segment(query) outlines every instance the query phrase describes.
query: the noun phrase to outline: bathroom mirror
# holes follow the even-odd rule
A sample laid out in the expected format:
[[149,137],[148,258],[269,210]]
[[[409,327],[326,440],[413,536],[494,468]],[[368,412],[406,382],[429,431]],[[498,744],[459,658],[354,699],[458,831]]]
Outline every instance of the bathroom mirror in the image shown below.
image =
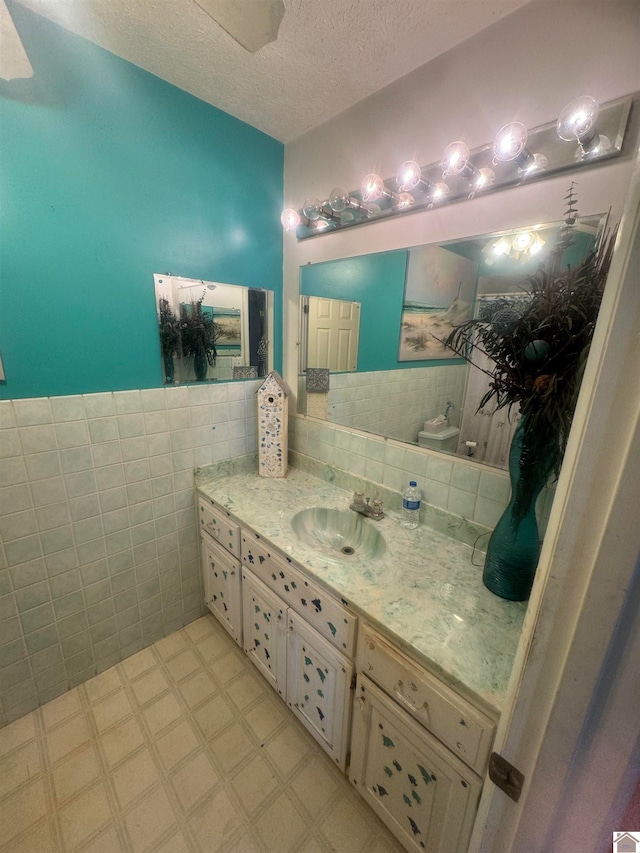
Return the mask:
[[272,349],[273,293],[267,290],[154,273],[156,304],[159,328],[159,342],[164,384],[191,382],[258,378],[266,375],[272,368]]
[[[300,292],[303,303],[309,297],[355,301],[361,306],[357,368],[356,372],[331,372],[328,393],[308,393],[303,353],[299,379],[298,412],[379,435],[445,452],[472,457],[476,461],[505,469],[516,418],[506,411],[476,411],[489,381],[487,375],[445,349],[441,342],[455,325],[476,315],[494,300],[516,300],[529,290],[529,278],[557,244],[563,221],[457,240],[303,266],[300,272]],[[561,258],[564,267],[578,265],[595,245],[605,225],[605,214],[577,218],[572,230],[573,242]],[[308,351],[301,314],[301,350]]]

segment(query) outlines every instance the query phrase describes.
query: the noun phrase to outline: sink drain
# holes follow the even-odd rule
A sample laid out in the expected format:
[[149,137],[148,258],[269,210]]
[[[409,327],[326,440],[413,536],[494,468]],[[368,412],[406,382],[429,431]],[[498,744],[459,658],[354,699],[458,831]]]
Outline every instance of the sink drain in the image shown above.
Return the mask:
[[355,552],[354,548],[350,546],[345,546],[341,548],[341,553],[345,554],[346,555],[353,555]]

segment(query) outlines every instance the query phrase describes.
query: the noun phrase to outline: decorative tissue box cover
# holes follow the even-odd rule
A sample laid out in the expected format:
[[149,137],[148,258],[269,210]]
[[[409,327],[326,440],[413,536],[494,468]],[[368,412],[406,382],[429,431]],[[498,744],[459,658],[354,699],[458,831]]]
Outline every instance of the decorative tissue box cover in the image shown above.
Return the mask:
[[258,370],[256,366],[233,366],[233,379],[251,379],[258,378]]
[[308,393],[328,393],[330,389],[329,369],[319,368],[306,368],[306,389]]

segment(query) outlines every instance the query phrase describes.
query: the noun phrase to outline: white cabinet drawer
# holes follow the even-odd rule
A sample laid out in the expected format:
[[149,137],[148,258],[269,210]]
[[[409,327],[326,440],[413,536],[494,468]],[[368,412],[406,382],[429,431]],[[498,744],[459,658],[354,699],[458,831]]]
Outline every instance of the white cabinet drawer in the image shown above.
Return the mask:
[[369,626],[363,624],[358,651],[358,669],[376,683],[401,705],[407,712],[424,726],[472,768],[482,775],[485,770],[495,731],[495,722],[445,686],[435,677],[395,648]]
[[349,657],[353,657],[355,646],[357,623],[357,617],[319,586],[306,578],[304,574],[285,559],[274,553],[266,542],[258,537],[243,530],[241,548],[243,566],[251,570],[264,584],[277,593],[280,598],[295,610],[324,637],[333,645]]
[[240,559],[240,526],[230,518],[226,511],[208,499],[200,497],[199,502],[199,522],[201,530],[205,532],[217,541],[236,557]]

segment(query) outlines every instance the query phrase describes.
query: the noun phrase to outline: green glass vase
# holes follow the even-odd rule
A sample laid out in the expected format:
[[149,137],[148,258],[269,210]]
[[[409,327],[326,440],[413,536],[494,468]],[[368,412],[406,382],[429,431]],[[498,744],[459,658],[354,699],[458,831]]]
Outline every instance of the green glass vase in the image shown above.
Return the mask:
[[558,450],[557,439],[554,435],[543,441],[528,428],[527,418],[523,415],[513,436],[509,457],[509,470],[511,485],[511,495],[509,503],[490,537],[483,574],[483,581],[486,587],[500,597],[515,601],[523,601],[529,597],[540,554],[540,545],[535,510],[537,499],[555,466]]
[[208,371],[208,362],[206,356],[202,354],[194,355],[194,370],[197,382],[206,380]]
[[165,375],[165,384],[174,384],[175,380],[175,367],[173,358],[171,354],[164,354],[163,359]]

